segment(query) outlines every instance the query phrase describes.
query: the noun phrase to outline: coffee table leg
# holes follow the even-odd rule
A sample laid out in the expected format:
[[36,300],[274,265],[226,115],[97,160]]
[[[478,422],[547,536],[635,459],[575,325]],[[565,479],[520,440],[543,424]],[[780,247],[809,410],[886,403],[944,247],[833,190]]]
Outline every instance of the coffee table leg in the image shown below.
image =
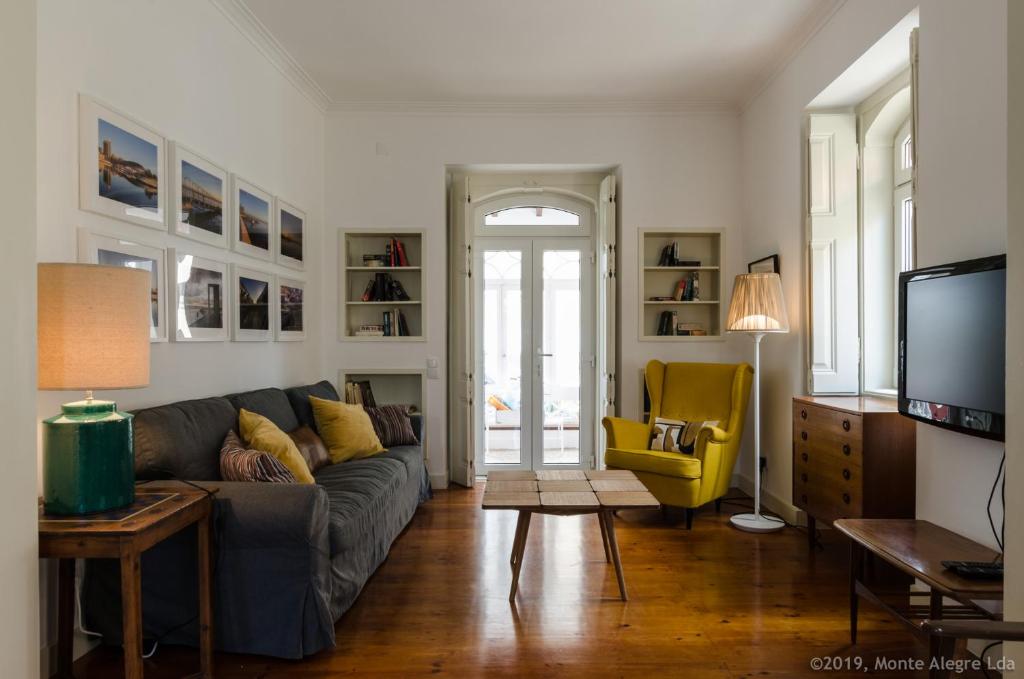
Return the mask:
[[518,547],[514,554],[513,574],[511,588],[509,598],[510,602],[514,601],[518,588],[518,582],[526,546],[530,522],[532,517],[532,513],[528,511],[520,511],[520,518],[522,525],[522,529],[518,543]]
[[512,550],[510,557],[510,564],[514,570],[516,561],[522,533],[522,529],[524,522],[524,512],[519,510],[517,517],[517,521],[514,538]]
[[613,518],[611,512],[603,511],[600,514],[604,522],[612,558],[615,568],[621,597],[623,601],[628,601],[628,596],[621,564],[619,551],[615,533]]
[[599,511],[598,516],[600,529],[605,557],[607,563],[612,563],[611,554],[609,548],[607,531],[603,516]]

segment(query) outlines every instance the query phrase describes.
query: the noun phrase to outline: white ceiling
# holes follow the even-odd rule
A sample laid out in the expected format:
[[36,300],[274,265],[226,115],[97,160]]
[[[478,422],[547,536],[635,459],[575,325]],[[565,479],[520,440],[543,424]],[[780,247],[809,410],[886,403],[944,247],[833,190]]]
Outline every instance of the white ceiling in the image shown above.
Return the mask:
[[249,14],[246,20],[312,88],[323,90],[329,107],[392,106],[420,104],[522,106],[738,105],[748,100],[838,6],[837,0],[432,0],[233,0],[235,13]]

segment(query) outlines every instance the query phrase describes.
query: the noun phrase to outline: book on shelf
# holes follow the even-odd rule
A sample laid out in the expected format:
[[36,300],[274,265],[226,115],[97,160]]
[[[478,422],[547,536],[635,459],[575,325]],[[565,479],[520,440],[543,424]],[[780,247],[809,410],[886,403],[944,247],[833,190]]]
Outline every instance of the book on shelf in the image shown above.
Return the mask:
[[354,333],[355,336],[384,336],[384,329],[383,325],[377,324],[363,324],[358,327]]
[[700,260],[692,259],[681,259],[679,256],[678,241],[673,242],[662,247],[657,266],[672,267],[697,267],[701,266]]
[[663,301],[673,301],[675,297],[669,296],[652,296],[649,301],[654,301],[658,302]]
[[345,385],[345,403],[361,405],[367,407],[376,407],[376,403],[373,394],[371,384],[369,380],[362,380],[358,381],[347,381]]
[[364,254],[362,257],[363,266],[370,267],[382,267],[386,265],[385,255],[376,254]]
[[370,279],[365,287],[361,297],[361,301],[366,302],[372,301],[375,299],[376,291],[376,279]]
[[705,336],[707,335],[706,331],[702,325],[697,323],[689,323],[683,322],[676,324],[676,335],[683,336]]
[[383,272],[374,274],[374,276],[367,284],[361,297],[361,301],[366,302],[375,301],[379,302],[384,301],[411,301],[411,298],[400,281],[394,278],[389,274]]
[[675,290],[674,297],[675,301],[692,301],[699,300],[699,274],[693,273],[682,277],[677,283]]
[[398,259],[398,266],[405,267],[409,266],[409,262],[405,251],[404,244],[399,239],[394,239],[394,246],[397,251]]
[[398,307],[391,310],[383,312],[383,335],[388,337],[403,336],[409,336],[411,335],[408,323],[404,314]]

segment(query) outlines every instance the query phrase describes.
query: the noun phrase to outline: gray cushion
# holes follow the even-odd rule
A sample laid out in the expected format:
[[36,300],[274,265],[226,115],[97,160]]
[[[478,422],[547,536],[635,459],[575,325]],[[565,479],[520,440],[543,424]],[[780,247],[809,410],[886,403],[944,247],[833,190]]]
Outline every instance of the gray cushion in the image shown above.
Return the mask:
[[266,388],[257,390],[229,395],[226,397],[237,410],[244,409],[267,418],[283,431],[287,433],[296,430],[300,425],[286,395],[283,390],[276,388]]
[[324,380],[315,384],[289,388],[285,390],[289,402],[300,424],[309,427],[318,433],[312,408],[309,399],[311,395],[321,399],[339,401],[340,398],[334,386],[328,381]]
[[208,398],[181,402],[136,411],[133,423],[135,450],[135,474],[138,479],[171,478],[194,480],[219,480],[219,454],[225,435],[237,426],[237,412],[230,402],[223,398]]
[[330,552],[333,556],[354,548],[362,542],[362,536],[377,530],[382,517],[389,516],[393,498],[409,479],[406,466],[400,459],[377,456],[326,466],[315,475],[316,483],[325,488],[328,495],[330,507],[329,533],[330,537]]

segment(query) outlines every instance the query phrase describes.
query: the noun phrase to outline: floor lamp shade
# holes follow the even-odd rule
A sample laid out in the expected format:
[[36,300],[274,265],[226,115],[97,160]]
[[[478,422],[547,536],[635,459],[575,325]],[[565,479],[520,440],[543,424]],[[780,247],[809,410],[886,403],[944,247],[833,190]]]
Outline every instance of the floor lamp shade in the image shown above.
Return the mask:
[[92,399],[92,389],[141,388],[149,383],[149,352],[152,294],[152,273],[141,269],[73,264],[38,264],[37,324],[38,387],[42,390],[86,390],[85,400],[61,404],[62,413],[43,421],[43,495],[47,514],[76,515],[103,511],[134,502],[134,464],[132,414],[118,412],[114,402]]
[[731,331],[756,333],[789,332],[789,324],[782,290],[781,279],[777,273],[751,273],[736,276],[727,321],[727,329]]
[[775,273],[750,273],[736,276],[727,321],[727,330],[731,332],[745,332],[751,334],[755,342],[754,425],[754,513],[735,514],[730,520],[734,527],[748,532],[770,532],[782,529],[786,525],[781,519],[762,515],[760,505],[760,470],[761,466],[760,431],[760,401],[759,394],[760,368],[759,350],[761,341],[766,333],[784,333],[790,330],[779,274]]

